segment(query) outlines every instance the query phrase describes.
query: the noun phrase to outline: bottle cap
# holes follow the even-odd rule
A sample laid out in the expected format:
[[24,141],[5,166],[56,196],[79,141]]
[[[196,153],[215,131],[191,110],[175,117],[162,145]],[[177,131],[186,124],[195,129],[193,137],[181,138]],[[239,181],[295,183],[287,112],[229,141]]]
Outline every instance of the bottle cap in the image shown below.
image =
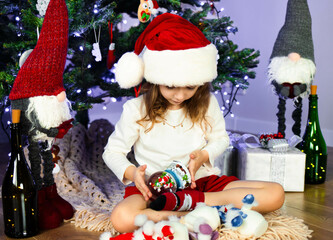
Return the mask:
[[311,85],[311,95],[316,95],[317,91],[317,85]]
[[20,122],[20,118],[21,110],[17,109],[12,109],[12,123],[18,123]]

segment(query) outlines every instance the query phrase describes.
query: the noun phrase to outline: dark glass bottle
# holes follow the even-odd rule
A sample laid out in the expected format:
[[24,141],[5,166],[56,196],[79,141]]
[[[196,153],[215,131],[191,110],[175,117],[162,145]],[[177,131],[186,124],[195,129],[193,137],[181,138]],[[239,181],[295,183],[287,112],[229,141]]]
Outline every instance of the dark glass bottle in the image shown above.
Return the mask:
[[19,114],[18,110],[13,110],[13,119],[11,127],[11,158],[4,177],[2,185],[2,196],[3,210],[5,234],[9,237],[14,238],[22,238],[31,237],[37,234],[39,230],[38,225],[37,193],[37,187],[31,174],[31,171],[26,161],[21,144],[21,133],[19,119]]
[[308,119],[306,129],[304,134],[303,139],[299,146],[300,150],[306,154],[305,183],[315,184],[319,184],[325,182],[326,178],[327,158],[327,147],[320,128],[318,113],[318,97],[316,93],[317,86],[313,85],[311,87],[311,93],[309,97],[309,106]]

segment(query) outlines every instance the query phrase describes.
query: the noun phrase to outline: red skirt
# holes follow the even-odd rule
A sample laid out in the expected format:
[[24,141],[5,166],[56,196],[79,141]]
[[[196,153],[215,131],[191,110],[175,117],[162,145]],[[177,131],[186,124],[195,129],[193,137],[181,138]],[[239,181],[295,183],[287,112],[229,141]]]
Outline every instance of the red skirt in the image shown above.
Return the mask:
[[[239,180],[237,177],[233,176],[228,176],[224,175],[220,177],[216,175],[213,175],[205,177],[196,180],[196,186],[195,190],[197,190],[203,192],[218,192],[223,190],[230,182]],[[129,186],[125,188],[125,190],[124,199],[132,195],[137,194],[141,194],[141,192],[134,186]]]

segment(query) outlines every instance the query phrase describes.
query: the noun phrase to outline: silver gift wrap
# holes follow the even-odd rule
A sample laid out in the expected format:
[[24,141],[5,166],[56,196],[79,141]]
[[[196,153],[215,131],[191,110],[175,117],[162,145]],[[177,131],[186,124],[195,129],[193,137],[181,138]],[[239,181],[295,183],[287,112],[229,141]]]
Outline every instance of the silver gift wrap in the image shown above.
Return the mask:
[[236,176],[237,176],[237,156],[238,150],[234,146],[230,145],[224,152],[215,159],[214,166],[217,167],[221,170],[221,174],[219,175]]

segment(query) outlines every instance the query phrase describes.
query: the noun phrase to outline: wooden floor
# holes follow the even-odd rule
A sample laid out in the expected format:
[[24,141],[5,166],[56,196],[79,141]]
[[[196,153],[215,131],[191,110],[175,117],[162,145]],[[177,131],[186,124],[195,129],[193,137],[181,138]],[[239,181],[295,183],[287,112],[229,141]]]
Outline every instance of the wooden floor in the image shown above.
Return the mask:
[[[329,155],[328,159],[327,180],[324,184],[316,185],[306,185],[305,193],[286,193],[286,198],[283,210],[288,214],[303,219],[306,224],[314,231],[312,237],[313,240],[333,240],[333,148],[329,148],[328,152]],[[101,233],[88,231],[84,229],[76,228],[70,223],[64,223],[58,228],[42,232],[38,235],[32,238],[27,239],[50,240],[90,240],[94,239],[98,240]],[[5,144],[0,144],[0,181],[2,181],[3,176],[7,164],[9,148],[9,145]],[[0,239],[9,239],[4,235],[2,209],[1,200],[0,202]]]

